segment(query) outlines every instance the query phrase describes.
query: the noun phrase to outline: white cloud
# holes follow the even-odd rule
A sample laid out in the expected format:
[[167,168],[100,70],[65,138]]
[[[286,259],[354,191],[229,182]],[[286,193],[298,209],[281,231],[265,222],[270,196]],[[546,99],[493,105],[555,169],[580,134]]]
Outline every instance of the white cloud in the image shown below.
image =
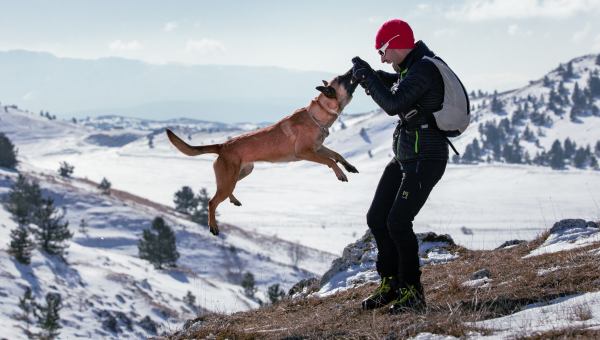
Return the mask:
[[431,5],[429,4],[422,3],[417,5],[417,9],[421,11],[429,11],[431,9]]
[[142,45],[139,41],[135,40],[129,41],[115,40],[110,43],[109,46],[110,49],[116,51],[136,51],[142,49]]
[[436,30],[433,32],[433,36],[437,38],[442,38],[455,37],[457,33],[457,30],[449,28],[444,28]]
[[447,12],[446,17],[456,20],[465,21],[481,21],[497,19],[505,19],[509,18],[516,19],[532,18],[536,17],[543,18],[568,18],[580,13],[600,12],[600,2],[596,0],[467,0],[462,6],[453,8]]
[[180,25],[176,22],[168,22],[163,26],[163,30],[166,32],[171,32],[178,28],[179,26]]
[[572,37],[572,41],[579,43],[584,41],[587,40],[588,36],[591,31],[591,24],[587,23],[584,28],[579,31],[575,32]]
[[507,29],[507,33],[512,36],[530,36],[533,34],[531,30],[524,30],[517,24],[510,24]]
[[210,39],[204,38],[200,40],[188,40],[185,47],[186,51],[199,53],[204,55],[216,53],[221,53],[226,51],[224,44],[219,41]]

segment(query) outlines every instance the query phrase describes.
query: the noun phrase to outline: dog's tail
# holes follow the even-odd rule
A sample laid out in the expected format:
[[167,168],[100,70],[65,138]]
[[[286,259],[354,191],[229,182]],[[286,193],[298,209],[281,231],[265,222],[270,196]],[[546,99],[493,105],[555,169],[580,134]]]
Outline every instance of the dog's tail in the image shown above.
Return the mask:
[[186,155],[191,156],[195,156],[208,153],[219,153],[220,149],[220,145],[218,144],[209,145],[201,146],[192,146],[188,144],[180,138],[174,133],[170,129],[166,129],[167,136],[172,144],[180,151]]

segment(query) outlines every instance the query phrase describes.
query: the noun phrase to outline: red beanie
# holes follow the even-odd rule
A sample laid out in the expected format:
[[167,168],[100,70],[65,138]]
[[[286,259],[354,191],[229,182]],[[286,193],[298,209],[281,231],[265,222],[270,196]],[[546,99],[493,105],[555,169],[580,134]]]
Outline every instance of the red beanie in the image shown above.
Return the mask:
[[414,48],[414,37],[412,29],[406,22],[399,19],[393,19],[386,22],[382,25],[377,33],[375,41],[375,48],[378,49],[395,36],[399,34],[399,36],[390,41],[388,48],[397,49],[410,49]]

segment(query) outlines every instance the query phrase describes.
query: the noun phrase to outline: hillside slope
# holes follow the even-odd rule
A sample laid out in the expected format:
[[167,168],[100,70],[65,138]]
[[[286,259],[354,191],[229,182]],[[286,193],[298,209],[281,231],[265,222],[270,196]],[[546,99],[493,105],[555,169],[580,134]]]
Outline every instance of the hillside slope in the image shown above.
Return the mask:
[[[600,273],[597,265],[600,255],[600,224],[581,220],[564,220],[555,224],[553,228],[533,241],[507,244],[501,248],[489,251],[474,251],[439,241],[436,246],[421,240],[421,256],[439,260],[427,262],[422,268],[424,285],[428,303],[426,311],[422,313],[408,311],[397,316],[389,315],[386,308],[365,312],[360,309],[360,303],[375,287],[373,257],[371,251],[374,246],[369,234],[347,247],[342,262],[354,259],[354,266],[339,268],[338,274],[353,272],[340,289],[330,294],[328,286],[333,280],[324,280],[281,302],[255,310],[227,315],[207,313],[187,323],[185,328],[166,338],[171,339],[205,338],[274,339],[288,338],[303,339],[342,338],[389,339],[415,337],[419,339],[488,338],[522,338],[577,337],[592,338],[600,336]],[[439,253],[445,253],[444,259],[440,261]]]

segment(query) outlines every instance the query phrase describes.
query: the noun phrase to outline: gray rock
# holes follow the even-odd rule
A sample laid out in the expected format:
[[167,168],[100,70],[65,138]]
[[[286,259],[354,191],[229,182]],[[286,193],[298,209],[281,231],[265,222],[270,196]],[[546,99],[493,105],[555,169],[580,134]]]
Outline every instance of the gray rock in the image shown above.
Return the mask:
[[[308,288],[307,294],[309,294],[318,289],[318,284],[319,280],[317,278],[313,277],[313,278],[304,279],[298,282],[288,291],[288,296],[292,296],[298,293],[302,293],[306,287],[307,288]],[[311,287],[315,287],[312,290]]]
[[490,278],[491,276],[491,272],[486,268],[484,268],[477,271],[471,275],[471,280],[476,280],[486,278]]
[[516,245],[524,243],[528,242],[527,241],[514,239],[515,240],[510,240],[503,243],[498,247],[495,249],[502,249],[507,247]]
[[566,230],[573,229],[596,228],[597,230],[600,226],[595,222],[590,221],[586,221],[582,219],[564,219],[556,222],[550,230],[550,233],[558,233],[562,232]]

